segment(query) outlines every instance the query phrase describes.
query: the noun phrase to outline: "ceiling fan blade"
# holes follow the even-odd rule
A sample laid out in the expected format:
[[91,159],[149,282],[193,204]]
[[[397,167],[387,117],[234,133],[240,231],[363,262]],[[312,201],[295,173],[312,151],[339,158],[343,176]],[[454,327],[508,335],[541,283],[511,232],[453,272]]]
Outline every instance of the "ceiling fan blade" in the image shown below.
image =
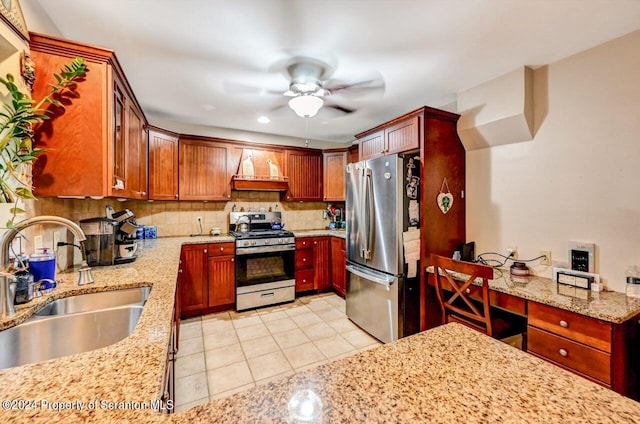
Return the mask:
[[345,113],[343,114],[348,114],[352,113],[356,111],[356,109],[350,108],[336,104],[337,103],[326,101],[325,99],[324,107],[331,108],[339,111]]
[[223,82],[223,87],[225,92],[230,94],[239,95],[283,95],[282,91],[267,89],[263,87],[255,86],[235,81],[227,81],[229,80]]
[[335,79],[330,80],[323,82],[323,87],[334,93],[347,94],[355,96],[368,95],[380,95],[384,94],[385,88],[385,83],[381,76],[355,82],[347,82]]

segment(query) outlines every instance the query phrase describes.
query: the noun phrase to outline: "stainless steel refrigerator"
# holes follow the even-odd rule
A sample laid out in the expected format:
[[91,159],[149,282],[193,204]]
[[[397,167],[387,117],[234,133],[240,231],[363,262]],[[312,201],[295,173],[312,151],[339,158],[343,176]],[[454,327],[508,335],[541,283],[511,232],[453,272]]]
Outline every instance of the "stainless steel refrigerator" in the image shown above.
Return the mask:
[[419,278],[415,274],[409,280],[404,257],[403,233],[411,226],[417,227],[419,223],[418,211],[419,161],[413,156],[404,158],[394,155],[348,164],[346,174],[347,187],[346,206],[347,283],[346,306],[347,315],[353,322],[373,336],[383,342],[390,342],[417,331],[417,309],[419,305]]

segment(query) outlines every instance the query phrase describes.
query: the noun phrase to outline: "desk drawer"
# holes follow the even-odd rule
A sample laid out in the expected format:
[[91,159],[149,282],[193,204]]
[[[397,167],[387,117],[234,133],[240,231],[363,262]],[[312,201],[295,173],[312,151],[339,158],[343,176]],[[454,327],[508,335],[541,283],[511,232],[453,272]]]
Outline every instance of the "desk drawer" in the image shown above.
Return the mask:
[[611,359],[610,355],[595,349],[553,334],[529,326],[527,336],[527,350],[532,353],[559,364],[595,379],[607,385],[611,386]]
[[235,242],[225,242],[223,243],[210,243],[208,246],[208,256],[216,256],[235,255]]
[[529,302],[528,311],[528,324],[539,328],[596,348],[611,354],[612,330],[612,325],[602,321],[553,307],[548,306],[533,302]]

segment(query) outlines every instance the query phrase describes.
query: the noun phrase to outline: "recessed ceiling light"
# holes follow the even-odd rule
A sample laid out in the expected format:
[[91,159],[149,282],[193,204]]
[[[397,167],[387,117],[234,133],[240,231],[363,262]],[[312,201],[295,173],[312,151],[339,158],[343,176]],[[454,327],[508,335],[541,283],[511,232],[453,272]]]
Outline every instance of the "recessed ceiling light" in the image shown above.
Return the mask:
[[270,119],[268,117],[264,116],[260,116],[257,120],[259,123],[266,124],[270,122]]

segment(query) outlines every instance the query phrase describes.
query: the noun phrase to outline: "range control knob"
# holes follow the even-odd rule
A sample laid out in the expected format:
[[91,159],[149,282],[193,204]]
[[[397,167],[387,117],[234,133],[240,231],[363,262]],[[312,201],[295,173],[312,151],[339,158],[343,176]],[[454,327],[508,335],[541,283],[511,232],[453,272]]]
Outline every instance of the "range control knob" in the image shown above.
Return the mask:
[[251,243],[252,246],[255,246],[257,244],[255,240],[252,240]]
[[271,240],[269,239],[265,239],[264,242],[265,245],[267,245],[271,243]]
[[284,244],[285,240],[281,239],[278,239],[278,243],[280,244]]
[[249,245],[249,241],[244,241],[243,244],[243,246],[248,246]]

